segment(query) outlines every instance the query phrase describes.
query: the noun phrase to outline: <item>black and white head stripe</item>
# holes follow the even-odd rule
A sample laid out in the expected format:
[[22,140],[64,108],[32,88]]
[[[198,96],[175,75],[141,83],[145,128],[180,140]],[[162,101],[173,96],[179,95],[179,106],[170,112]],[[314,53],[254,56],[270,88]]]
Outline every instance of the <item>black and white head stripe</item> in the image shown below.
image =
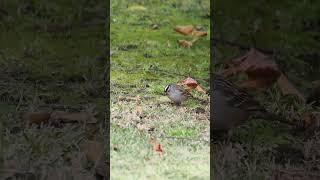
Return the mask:
[[166,86],[164,90],[166,92],[168,92],[171,86],[171,84],[170,84]]

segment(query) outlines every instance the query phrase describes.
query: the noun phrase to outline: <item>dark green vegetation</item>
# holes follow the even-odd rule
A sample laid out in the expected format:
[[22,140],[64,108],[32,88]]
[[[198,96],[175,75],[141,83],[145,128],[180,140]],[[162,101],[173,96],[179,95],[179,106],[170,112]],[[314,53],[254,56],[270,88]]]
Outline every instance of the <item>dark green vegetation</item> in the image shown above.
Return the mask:
[[[209,88],[209,36],[202,38],[192,47],[188,49],[179,46],[177,40],[184,39],[191,40],[191,38],[174,32],[173,28],[177,25],[188,25],[201,26],[209,32],[209,1],[177,0],[161,1],[157,0],[147,1],[126,1],[112,0],[111,5],[111,116],[111,179],[209,179],[209,109],[208,102],[203,104],[191,99],[181,106],[177,107],[169,103],[169,99],[164,94],[164,88],[167,84],[176,82],[190,75],[196,78],[203,87]],[[150,136],[155,136],[157,141],[162,145],[164,153],[160,155],[154,151],[149,142]],[[143,113],[141,119],[136,113],[137,101],[126,99],[126,97],[136,97],[138,94],[141,98],[141,108]],[[194,91],[195,96],[208,100],[208,96]],[[119,96],[125,97],[120,101]]]
[[[277,63],[299,90],[308,95],[312,86],[311,81],[318,80],[320,76],[319,31],[319,18],[320,6],[319,1],[277,1],[248,0],[244,1],[215,1],[214,23],[216,28],[213,39],[216,39],[216,61],[214,65],[216,72],[223,68],[222,62],[245,53],[247,50],[239,47],[257,47],[266,51],[275,50],[275,57]],[[319,179],[320,175],[319,159],[320,149],[319,133],[308,130],[300,132],[291,128],[284,124],[272,123],[266,121],[254,120],[237,129],[232,143],[222,145],[217,143],[214,147],[213,168],[215,179],[277,179],[290,179],[294,177],[300,179]],[[312,107],[299,102],[295,97],[283,97],[278,87],[274,86],[268,89],[251,92],[268,110],[293,118],[298,118],[306,112],[320,113],[319,107]],[[240,44],[235,46],[231,46],[220,41],[222,40]],[[234,82],[243,78],[233,77]]]
[[[74,162],[74,155],[80,153],[79,145],[88,140],[102,141],[102,123],[104,115],[103,82],[103,70],[106,58],[104,50],[105,44],[103,40],[105,31],[104,27],[106,12],[105,5],[98,1],[66,1],[62,0],[56,1],[11,0],[9,1],[1,1],[0,6],[0,116],[1,137],[0,141],[1,157],[0,177],[14,176],[23,178],[40,179],[46,179],[50,176],[55,179],[59,177],[63,179],[78,178]],[[58,110],[78,112],[94,108],[97,113],[98,123],[85,126],[79,123],[63,124],[57,128],[46,124],[27,127],[22,115],[28,111],[47,111]],[[81,161],[80,169],[87,178],[91,178],[93,162]]]

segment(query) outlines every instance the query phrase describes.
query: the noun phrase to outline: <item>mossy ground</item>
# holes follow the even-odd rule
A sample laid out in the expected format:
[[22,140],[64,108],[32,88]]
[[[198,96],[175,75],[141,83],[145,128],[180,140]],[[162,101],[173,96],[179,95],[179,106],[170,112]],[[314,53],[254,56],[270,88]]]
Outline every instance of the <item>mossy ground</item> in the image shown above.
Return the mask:
[[[202,104],[198,101],[190,100],[179,106],[173,106],[163,92],[166,85],[181,80],[190,75],[196,78],[203,87],[208,88],[209,84],[210,47],[209,42],[209,35],[201,39],[192,47],[188,49],[179,46],[176,40],[183,39],[191,40],[191,37],[187,37],[177,33],[172,29],[177,25],[196,25],[201,26],[209,32],[209,1],[179,1],[175,0],[165,1],[119,1],[113,0],[111,6],[111,93],[111,179],[208,179],[210,173],[209,120],[209,102]],[[142,119],[136,114],[137,102],[133,100],[118,100],[119,96],[132,97],[141,96]],[[162,145],[164,153],[160,154],[154,151],[149,141],[151,137],[156,137],[156,141]],[[208,96],[194,91],[195,95],[208,100]],[[157,24],[159,28],[153,29],[152,24]],[[139,7],[135,10],[131,10],[134,6]],[[141,10],[141,5],[146,10]]]

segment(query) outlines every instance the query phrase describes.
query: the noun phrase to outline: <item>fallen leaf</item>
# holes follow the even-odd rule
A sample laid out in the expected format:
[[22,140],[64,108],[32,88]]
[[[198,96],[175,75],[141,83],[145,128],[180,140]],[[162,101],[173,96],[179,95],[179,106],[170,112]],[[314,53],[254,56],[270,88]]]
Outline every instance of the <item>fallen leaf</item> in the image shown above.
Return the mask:
[[207,91],[199,85],[196,87],[196,90],[203,93],[207,93]]
[[163,150],[161,144],[157,142],[155,138],[151,137],[149,140],[149,142],[152,146],[153,144],[153,150],[160,153],[161,155],[163,152]]
[[240,85],[243,88],[264,88],[270,86],[276,82],[280,76],[281,72],[279,68],[274,59],[264,54],[253,48],[243,56],[232,60],[227,63],[232,66],[222,72],[223,76],[227,77],[243,72],[248,75],[248,81],[244,82]]
[[77,122],[93,124],[91,123],[97,123],[97,120],[92,113],[86,112],[79,112],[73,113],[61,111],[55,111],[51,113],[50,121],[55,122],[67,122],[65,123],[72,122]]
[[180,81],[179,84],[184,85],[186,85],[192,89],[196,88],[198,86],[198,82],[194,79],[190,77],[188,77],[185,79]]
[[194,45],[193,44],[193,43],[189,41],[185,40],[178,40],[178,44],[182,46],[182,47],[189,48]]
[[154,146],[154,150],[157,152],[163,153],[162,147],[160,143],[156,143]]
[[33,123],[38,124],[48,122],[48,121],[50,118],[51,114],[48,112],[28,112],[23,115],[23,118],[27,124],[31,124]]
[[178,26],[174,27],[174,29],[175,31],[184,35],[192,35],[192,34],[194,30],[194,26],[190,25],[185,25],[187,26]]
[[205,93],[207,92],[204,90],[205,89],[201,87],[196,80],[190,77],[187,77],[187,78],[178,82],[178,85],[185,85],[188,87],[186,88],[188,91],[192,91],[190,90],[195,89],[200,92]]
[[143,111],[142,112],[142,108],[139,104],[136,108],[136,112],[137,116],[142,117]]
[[202,37],[207,35],[207,32],[203,31],[194,31],[193,30],[192,35],[199,37]]
[[304,95],[296,89],[292,83],[290,83],[286,76],[282,73],[281,74],[281,75],[277,82],[277,83],[280,88],[283,95],[286,95],[291,94],[296,96],[303,102],[305,102],[306,101]]

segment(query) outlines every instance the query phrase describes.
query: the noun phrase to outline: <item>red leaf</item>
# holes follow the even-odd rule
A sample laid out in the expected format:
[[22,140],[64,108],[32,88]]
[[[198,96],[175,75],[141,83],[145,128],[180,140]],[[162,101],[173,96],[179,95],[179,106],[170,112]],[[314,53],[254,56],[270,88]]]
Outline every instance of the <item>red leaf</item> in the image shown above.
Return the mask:
[[163,153],[162,147],[160,143],[156,143],[155,145],[154,143],[154,150],[157,152]]
[[190,88],[192,88],[192,89],[197,87],[198,86],[198,82],[194,79],[190,77],[187,77],[187,78],[181,81],[180,80],[181,85],[186,85]]

